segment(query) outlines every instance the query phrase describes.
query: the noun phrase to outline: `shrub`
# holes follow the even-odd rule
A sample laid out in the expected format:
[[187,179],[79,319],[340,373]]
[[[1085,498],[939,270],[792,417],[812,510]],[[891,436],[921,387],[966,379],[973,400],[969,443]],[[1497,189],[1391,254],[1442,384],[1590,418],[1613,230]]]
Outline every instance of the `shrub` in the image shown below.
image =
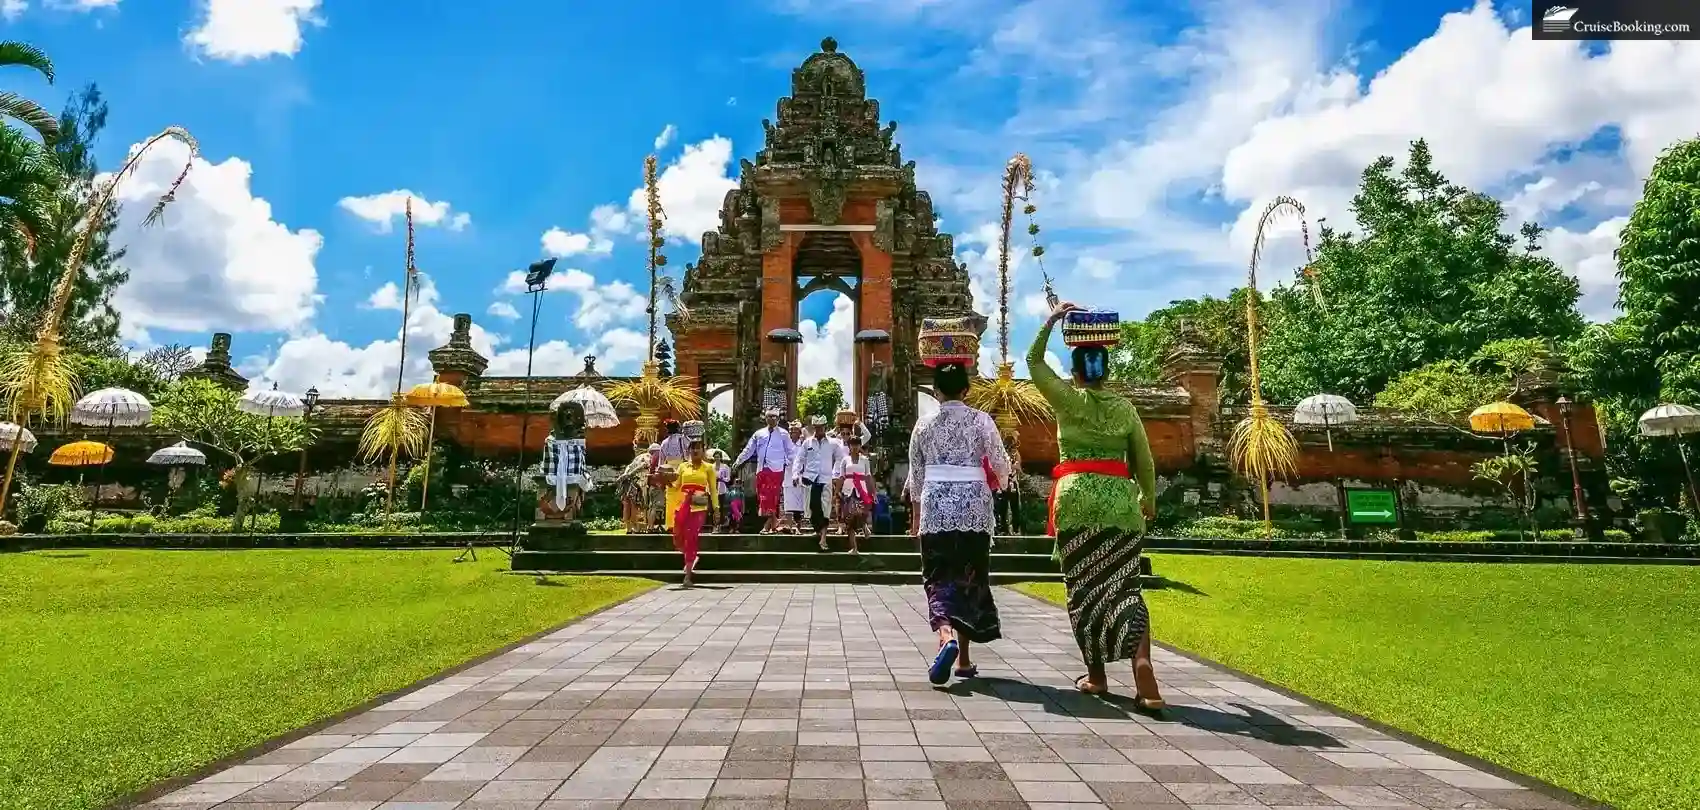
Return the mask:
[[[16,507],[20,524],[25,532],[45,530],[49,524],[64,519],[69,511],[78,509],[84,501],[84,495],[80,487],[71,484],[37,485],[21,485],[16,495]],[[82,513],[86,522],[86,511]]]
[[600,517],[602,518],[593,518],[582,521],[586,529],[590,531],[617,531],[625,529],[623,519],[617,518]]

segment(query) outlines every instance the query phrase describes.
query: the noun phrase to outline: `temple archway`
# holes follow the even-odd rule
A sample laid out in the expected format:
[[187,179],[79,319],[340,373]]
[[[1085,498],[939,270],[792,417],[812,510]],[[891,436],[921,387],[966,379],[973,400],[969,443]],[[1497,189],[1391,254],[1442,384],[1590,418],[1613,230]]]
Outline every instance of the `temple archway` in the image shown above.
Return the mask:
[[691,312],[687,320],[669,315],[681,374],[697,374],[707,390],[734,381],[734,430],[739,441],[760,424],[762,408],[773,403],[795,413],[798,307],[803,300],[827,290],[848,296],[854,308],[850,379],[842,380],[852,409],[881,413],[881,436],[904,442],[920,405],[913,391],[927,376],[918,362],[917,329],[922,317],[961,317],[973,313],[967,271],[955,261],[954,238],[937,230],[931,198],[915,184],[915,164],[903,159],[893,123],[881,122],[878,102],[866,96],[864,73],[828,39],[792,75],[791,95],[778,102],[778,121],[763,121],[766,139],[752,160],[740,161],[739,187],[726,193],[717,229],[702,236],[702,260],[685,271],[682,299]]

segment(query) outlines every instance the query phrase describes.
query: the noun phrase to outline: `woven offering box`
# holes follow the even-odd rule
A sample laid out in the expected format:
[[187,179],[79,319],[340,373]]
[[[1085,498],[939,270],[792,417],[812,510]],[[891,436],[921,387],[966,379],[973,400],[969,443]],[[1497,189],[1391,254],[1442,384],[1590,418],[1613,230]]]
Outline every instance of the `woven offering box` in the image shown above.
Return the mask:
[[859,420],[855,410],[843,409],[836,413],[836,424],[840,426],[854,426]]
[[1098,311],[1072,310],[1065,315],[1062,326],[1062,335],[1064,343],[1071,347],[1100,346],[1109,346],[1118,343],[1120,335],[1120,323],[1119,314],[1113,311]]
[[934,368],[950,364],[972,365],[979,354],[979,337],[967,318],[930,319],[923,319],[919,337],[919,351],[925,365]]
[[693,440],[698,440],[703,438],[705,434],[705,423],[698,420],[693,420],[681,424],[682,431],[687,438]]

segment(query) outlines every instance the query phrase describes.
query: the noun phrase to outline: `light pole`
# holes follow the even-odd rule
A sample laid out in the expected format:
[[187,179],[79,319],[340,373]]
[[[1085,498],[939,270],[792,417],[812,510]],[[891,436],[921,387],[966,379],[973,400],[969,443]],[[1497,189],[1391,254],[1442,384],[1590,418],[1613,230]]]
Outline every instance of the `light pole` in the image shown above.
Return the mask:
[[546,282],[558,260],[551,258],[530,264],[525,277],[527,292],[531,299],[531,319],[522,410],[522,426],[519,449],[519,466],[516,472],[516,505],[513,527],[514,536],[510,549],[510,553],[518,548],[524,503],[525,454],[528,438],[532,384],[533,361],[535,348],[536,331],[542,302],[541,293],[546,292]]
[[[305,442],[299,454],[299,462],[298,471],[295,479],[293,497],[293,510],[299,513],[302,508],[303,488],[307,465],[307,446]],[[311,387],[304,393],[303,402],[305,409],[303,415],[303,423],[310,419],[320,397],[320,393],[316,387]]]
[[1571,420],[1572,402],[1566,397],[1561,395],[1557,402],[1564,431],[1565,451],[1572,480],[1573,490],[1572,494],[1578,522],[1578,532],[1584,534],[1588,531],[1590,520],[1589,512],[1580,479],[1573,439]]

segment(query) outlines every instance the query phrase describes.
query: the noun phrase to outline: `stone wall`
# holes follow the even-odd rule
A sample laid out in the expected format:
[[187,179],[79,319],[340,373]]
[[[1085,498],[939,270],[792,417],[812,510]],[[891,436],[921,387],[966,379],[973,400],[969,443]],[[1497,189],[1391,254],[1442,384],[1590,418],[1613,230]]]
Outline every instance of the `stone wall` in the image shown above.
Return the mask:
[[[1272,503],[1300,508],[1332,509],[1339,486],[1402,487],[1407,507],[1434,514],[1504,507],[1506,495],[1495,486],[1473,479],[1471,464],[1503,452],[1499,441],[1470,434],[1465,426],[1439,424],[1405,415],[1364,408],[1356,423],[1332,430],[1332,440],[1317,426],[1291,426],[1301,445],[1296,478],[1272,487]],[[1169,360],[1166,383],[1117,384],[1115,389],[1139,407],[1167,497],[1219,510],[1245,506],[1251,489],[1229,471],[1225,444],[1243,409],[1217,403],[1219,361],[1182,346]],[[524,379],[482,376],[487,361],[469,347],[470,316],[459,315],[449,344],[429,353],[440,378],[464,386],[472,406],[438,411],[435,435],[461,458],[511,463],[519,456],[522,432],[527,461],[537,460],[549,429],[548,404],[559,394],[582,385],[602,387],[612,380],[597,371],[592,357],[578,376]],[[313,476],[306,490],[356,492],[375,479],[353,456],[362,424],[384,400],[323,400],[311,416],[321,431],[320,442],[308,451],[307,467]],[[1554,508],[1568,508],[1571,486],[1554,387],[1525,386],[1521,403],[1537,416],[1537,427],[1516,440],[1537,445],[1540,498]],[[1571,409],[1579,475],[1596,511],[1607,505],[1601,435],[1592,408],[1580,404]],[[107,481],[123,482],[158,472],[130,462],[178,438],[145,428],[119,431],[113,438],[121,459],[108,472]],[[631,433],[636,411],[620,406],[621,426],[587,432],[589,462],[598,467],[616,467],[632,459]],[[1026,471],[1041,492],[1058,455],[1053,425],[1028,424],[1021,426],[1019,447]],[[247,384],[227,366],[229,338],[220,334],[213,342],[219,347],[195,373],[235,386]],[[267,491],[291,489],[299,457],[271,459],[265,466]],[[45,427],[37,431],[44,451],[73,436]],[[38,450],[27,466],[37,467],[47,454]],[[1275,408],[1274,417],[1290,421],[1290,411]]]

